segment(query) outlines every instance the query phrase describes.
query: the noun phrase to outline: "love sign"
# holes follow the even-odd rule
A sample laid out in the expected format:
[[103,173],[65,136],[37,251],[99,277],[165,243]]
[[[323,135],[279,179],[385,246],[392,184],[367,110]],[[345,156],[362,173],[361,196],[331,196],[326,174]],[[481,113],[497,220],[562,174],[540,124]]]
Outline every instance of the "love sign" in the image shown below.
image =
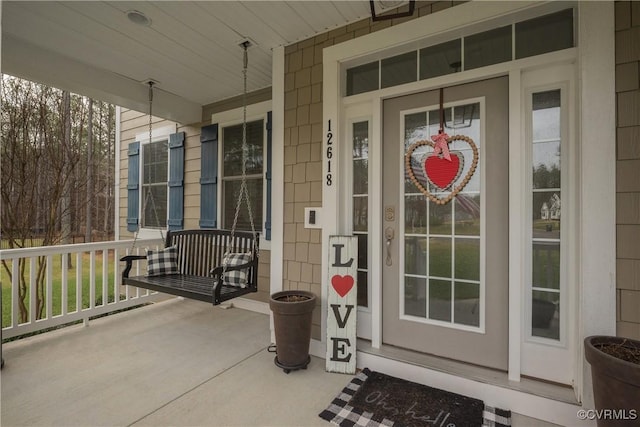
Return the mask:
[[349,373],[354,375],[356,367],[356,328],[357,306],[357,237],[347,236],[329,236],[329,257],[327,295],[328,306],[327,333],[326,370],[330,372]]
[[[431,137],[437,142],[426,140],[419,141],[411,145],[405,156],[405,172],[418,189],[433,202],[439,205],[443,205],[451,201],[467,184],[476,170],[478,161],[478,150],[473,140],[467,136],[459,135],[449,136],[445,134]],[[460,182],[460,180],[464,166],[464,156],[460,151],[448,151],[448,144],[453,141],[465,141],[471,149],[473,154],[471,166]],[[420,158],[421,147],[429,147],[433,149]],[[436,196],[429,188],[433,186],[436,191],[446,193],[442,196]]]

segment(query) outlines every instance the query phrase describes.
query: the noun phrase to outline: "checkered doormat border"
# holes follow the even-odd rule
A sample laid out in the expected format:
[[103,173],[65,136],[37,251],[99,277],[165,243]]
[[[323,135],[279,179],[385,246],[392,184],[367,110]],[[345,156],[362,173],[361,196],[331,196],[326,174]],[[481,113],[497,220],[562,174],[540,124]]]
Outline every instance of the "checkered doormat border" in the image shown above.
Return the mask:
[[[366,381],[371,371],[367,367],[360,372],[355,375],[355,376],[331,403],[328,408],[321,412],[319,415],[323,419],[341,427],[367,427],[390,426],[394,425],[393,421],[383,417],[376,417],[373,413],[355,408],[349,405],[349,403],[362,384]],[[491,407],[485,404],[483,415],[483,427],[496,427],[511,426],[511,412]]]

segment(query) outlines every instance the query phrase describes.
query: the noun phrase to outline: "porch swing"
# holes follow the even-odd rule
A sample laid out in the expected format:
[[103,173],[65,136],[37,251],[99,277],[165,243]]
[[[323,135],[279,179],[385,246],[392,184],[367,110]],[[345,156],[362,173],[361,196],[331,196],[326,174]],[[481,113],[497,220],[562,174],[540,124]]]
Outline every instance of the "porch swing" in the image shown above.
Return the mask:
[[[211,303],[215,305],[252,292],[257,292],[259,248],[259,233],[256,232],[247,183],[246,165],[248,148],[247,139],[247,69],[248,61],[247,50],[250,44],[248,40],[240,45],[244,48],[243,84],[242,165],[241,183],[231,230],[214,229],[168,230],[165,239],[160,228],[160,233],[165,243],[165,250],[148,251],[146,255],[127,255],[120,259],[127,264],[122,274],[122,284]],[[236,230],[243,199],[245,200],[252,232]],[[147,259],[147,275],[129,277],[134,261]],[[157,208],[151,189],[146,190],[142,210],[146,212],[147,203],[151,203],[151,209],[158,224]],[[152,114],[153,82],[149,82],[149,142],[152,136]],[[133,253],[139,236],[140,226],[134,235],[131,251]]]

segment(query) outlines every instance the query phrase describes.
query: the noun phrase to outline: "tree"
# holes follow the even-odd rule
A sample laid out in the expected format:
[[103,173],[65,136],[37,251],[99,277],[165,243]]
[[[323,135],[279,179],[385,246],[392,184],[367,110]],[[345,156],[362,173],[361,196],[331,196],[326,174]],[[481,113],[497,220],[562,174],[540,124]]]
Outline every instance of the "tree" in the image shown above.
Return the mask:
[[[45,246],[70,241],[72,230],[79,230],[82,223],[89,229],[96,213],[82,208],[98,193],[105,191],[105,186],[114,184],[98,175],[103,174],[112,175],[108,168],[113,166],[113,124],[101,122],[95,127],[101,133],[107,128],[104,140],[107,154],[96,160],[103,163],[96,168],[99,174],[88,173],[95,160],[89,157],[93,151],[89,146],[87,134],[94,126],[93,121],[88,119],[88,101],[80,96],[9,76],[3,74],[0,89],[2,97],[1,123],[0,166],[2,175],[0,216],[1,236],[4,245],[13,248],[41,245]],[[46,258],[37,258],[35,275],[36,289],[36,318],[43,318],[45,307],[45,284]],[[29,316],[26,300],[30,278],[27,263],[21,260],[18,270],[20,322],[26,322]],[[87,177],[96,177],[100,184],[91,192]],[[11,280],[12,270],[3,260],[3,265]],[[108,119],[113,121],[112,106],[108,105]],[[109,207],[112,217],[113,203],[105,201],[105,207]]]

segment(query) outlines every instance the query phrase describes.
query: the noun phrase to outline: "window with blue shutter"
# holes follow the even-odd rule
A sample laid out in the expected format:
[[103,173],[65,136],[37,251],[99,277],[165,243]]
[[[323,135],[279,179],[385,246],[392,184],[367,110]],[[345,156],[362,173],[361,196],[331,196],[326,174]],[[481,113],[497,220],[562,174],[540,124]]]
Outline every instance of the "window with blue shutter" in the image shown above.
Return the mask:
[[128,174],[127,193],[128,197],[127,206],[127,231],[134,232],[138,230],[139,212],[139,198],[140,178],[139,174],[140,166],[140,142],[136,141],[129,144],[128,153]]
[[201,189],[200,216],[199,226],[202,228],[217,228],[217,189],[218,167],[218,124],[213,124],[201,128],[201,177],[200,181]]
[[178,132],[169,136],[169,168],[168,187],[169,213],[167,223],[169,230],[179,230],[183,228],[184,224],[184,152],[185,132]]

